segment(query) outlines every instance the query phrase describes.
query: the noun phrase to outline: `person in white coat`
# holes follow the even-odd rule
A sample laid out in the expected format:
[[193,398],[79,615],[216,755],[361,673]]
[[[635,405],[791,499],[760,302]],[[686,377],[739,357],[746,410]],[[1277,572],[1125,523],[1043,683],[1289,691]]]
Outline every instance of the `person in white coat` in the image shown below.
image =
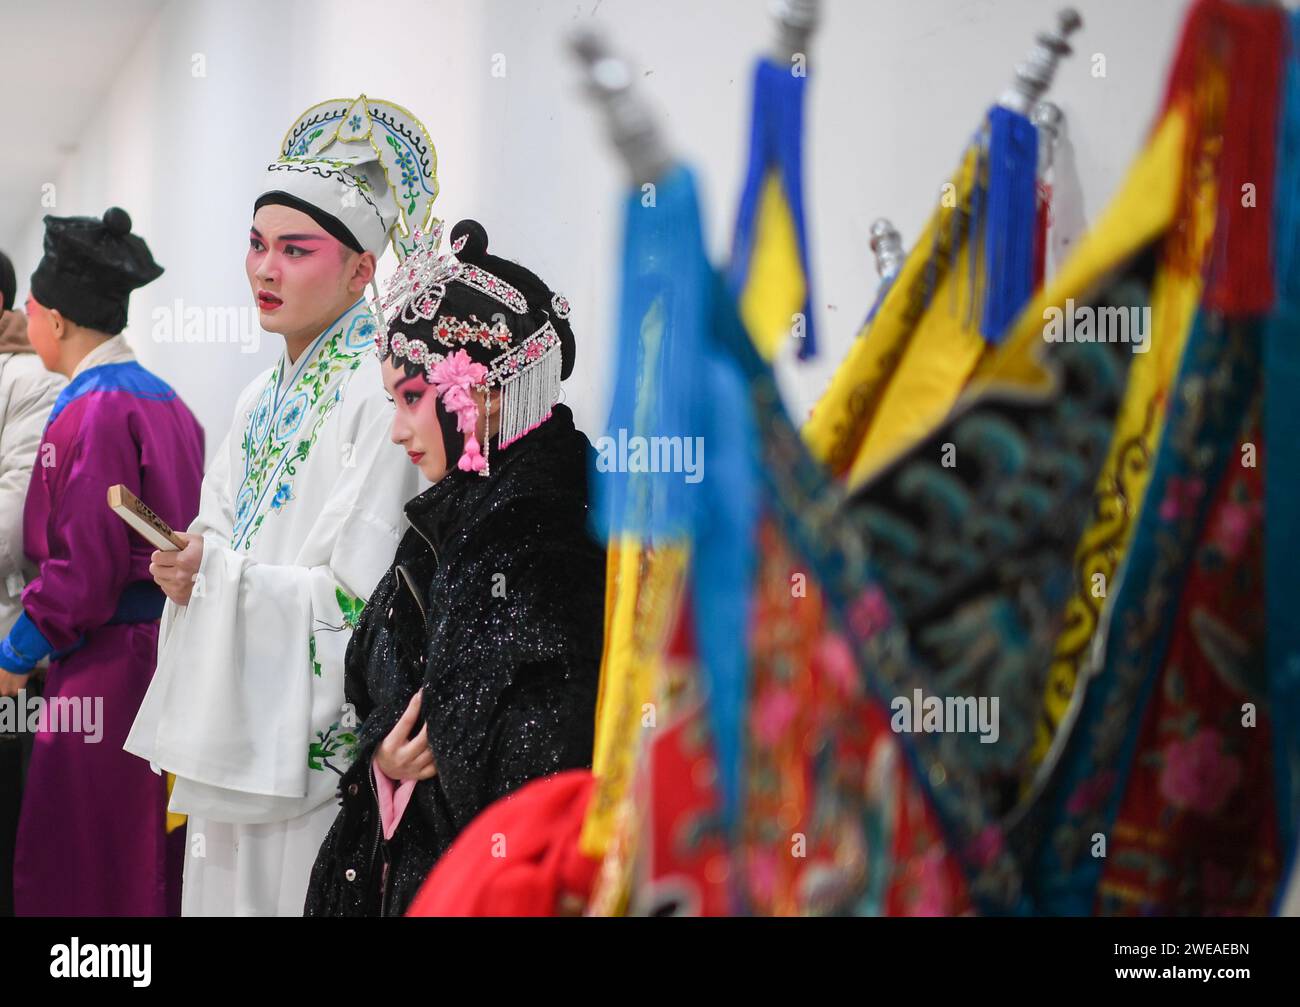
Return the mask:
[[26,316],[14,308],[16,292],[15,272],[9,258],[0,252],[0,638],[9,631],[21,609],[21,592],[30,570],[22,551],[22,517],[28,486],[45,422],[66,379],[45,369],[27,337]]
[[[10,259],[0,252],[0,639],[4,638],[21,613],[21,592],[32,572],[23,552],[23,511],[29,482],[46,420],[66,379],[46,371],[27,338],[25,314],[15,310],[16,276]],[[0,916],[12,915],[12,862],[22,783],[22,735],[0,731]],[[5,687],[0,685],[0,701],[5,701]]]

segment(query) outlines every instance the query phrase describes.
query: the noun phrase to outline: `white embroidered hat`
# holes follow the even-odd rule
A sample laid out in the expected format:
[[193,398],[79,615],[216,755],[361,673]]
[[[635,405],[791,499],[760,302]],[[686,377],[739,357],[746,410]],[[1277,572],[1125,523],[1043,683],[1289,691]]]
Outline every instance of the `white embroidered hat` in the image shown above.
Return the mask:
[[280,156],[267,166],[267,189],[256,199],[254,209],[269,204],[282,204],[304,211],[333,236],[356,251],[368,250],[380,257],[390,240],[400,262],[414,246],[414,232],[429,230],[433,224],[432,204],[437,195],[436,153],[426,128],[406,108],[362,95],[354,100],[334,99],[316,104],[301,114],[282,140]]

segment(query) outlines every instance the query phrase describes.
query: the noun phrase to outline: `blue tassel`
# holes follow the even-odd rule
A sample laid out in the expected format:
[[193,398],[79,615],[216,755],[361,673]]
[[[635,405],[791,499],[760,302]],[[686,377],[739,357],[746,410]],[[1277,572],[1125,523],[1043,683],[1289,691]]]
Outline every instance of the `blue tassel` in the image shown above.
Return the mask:
[[749,278],[759,200],[768,174],[773,168],[778,172],[794,227],[799,261],[805,287],[805,297],[801,310],[805,320],[804,335],[796,354],[801,361],[813,358],[817,348],[813,308],[813,280],[809,257],[804,205],[803,153],[804,101],[807,77],[794,75],[788,65],[779,65],[765,58],[758,61],[754,75],[749,159],[735,228],[727,282],[732,293],[740,300]]
[[708,448],[708,475],[700,484],[704,492],[692,538],[691,578],[697,652],[706,680],[708,716],[717,764],[722,823],[729,840],[738,844],[744,808],[747,756],[745,731],[750,689],[750,623],[758,561],[756,546],[760,503],[759,442],[747,380],[726,348],[747,335],[720,275],[713,288],[711,344],[697,366],[708,398],[700,412],[698,428]]
[[984,208],[984,297],[981,333],[988,342],[995,345],[1001,342],[1008,327],[1028,301],[1033,291],[1033,254],[1037,212],[1036,179],[1038,142],[1037,129],[1025,116],[996,105],[989,114],[988,185],[987,202]]
[[635,471],[621,463],[622,447],[633,437],[675,437],[685,444],[699,434],[699,414],[708,398],[698,369],[709,338],[712,275],[701,231],[695,180],[688,168],[678,165],[658,181],[655,206],[645,206],[639,188],[628,193],[624,201],[624,241],[615,355],[614,386],[606,437],[599,440],[591,465],[593,527],[601,539],[630,534],[654,545],[688,539],[698,515],[703,483],[688,483],[682,473]]
[[[596,529],[601,538],[630,534],[652,545],[689,544],[692,552],[690,580],[695,617],[696,640],[719,779],[720,811],[728,836],[738,835],[745,793],[745,712],[748,693],[750,594],[757,566],[755,547],[759,503],[758,436],[743,374],[724,351],[726,346],[751,345],[722,277],[715,274],[705,250],[695,176],[679,164],[657,181],[656,206],[645,207],[640,189],[627,193],[614,392],[607,435],[599,440],[590,467]],[[633,437],[674,439],[698,446],[696,475],[679,471],[645,472],[623,464],[624,445]]]

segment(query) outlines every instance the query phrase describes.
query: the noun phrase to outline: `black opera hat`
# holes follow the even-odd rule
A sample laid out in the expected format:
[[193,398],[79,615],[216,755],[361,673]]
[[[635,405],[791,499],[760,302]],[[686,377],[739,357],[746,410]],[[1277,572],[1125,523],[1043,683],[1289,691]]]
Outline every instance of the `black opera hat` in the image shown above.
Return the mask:
[[112,206],[101,218],[45,216],[44,254],[31,279],[31,292],[34,299],[46,308],[55,309],[76,324],[112,335],[120,333],[125,326],[130,292],[158,278],[165,271],[154,260],[145,240],[131,233],[132,222],[125,210]]

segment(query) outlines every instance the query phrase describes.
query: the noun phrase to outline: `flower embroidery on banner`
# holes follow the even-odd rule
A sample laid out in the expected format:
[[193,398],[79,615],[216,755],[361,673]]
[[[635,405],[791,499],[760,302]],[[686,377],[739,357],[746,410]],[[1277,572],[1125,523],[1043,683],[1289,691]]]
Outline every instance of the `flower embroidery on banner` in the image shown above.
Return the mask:
[[988,825],[973,839],[966,851],[973,861],[983,867],[991,865],[1002,852],[1004,847],[1002,831],[995,825]]
[[1258,522],[1262,508],[1258,502],[1248,503],[1225,502],[1219,509],[1219,516],[1212,533],[1212,540],[1230,560],[1239,558],[1248,541],[1250,534]]
[[758,898],[764,901],[770,900],[776,890],[779,873],[779,864],[775,855],[769,850],[758,849],[749,854],[747,865],[750,888]]
[[765,745],[774,746],[798,715],[800,707],[798,698],[791,690],[777,687],[766,691],[758,701],[754,719],[754,730],[759,740]]
[[1186,478],[1173,476],[1169,480],[1165,496],[1160,505],[1159,516],[1163,521],[1170,522],[1189,517],[1194,513],[1205,488],[1203,480],[1196,478]]
[[939,849],[930,849],[916,860],[913,871],[916,876],[916,887],[914,893],[914,899],[908,909],[910,915],[925,917],[935,917],[951,915],[951,901],[948,895],[948,885],[943,866],[943,855]]
[[863,591],[852,604],[849,616],[855,632],[864,639],[868,639],[889,626],[891,619],[891,612],[882,590],[877,585],[872,585]]
[[1242,766],[1239,759],[1223,750],[1222,737],[1215,729],[1203,728],[1189,739],[1171,741],[1163,751],[1164,765],[1159,781],[1160,793],[1175,807],[1188,809],[1207,816],[1217,814],[1236,789],[1241,780]]
[[1102,804],[1111,793],[1114,783],[1115,772],[1106,771],[1082,781],[1071,794],[1067,803],[1067,813],[1077,816],[1087,814]]
[[825,675],[827,680],[835,689],[841,697],[849,698],[859,696],[862,688],[853,651],[844,637],[837,633],[827,633],[818,646],[815,658],[816,665]]

